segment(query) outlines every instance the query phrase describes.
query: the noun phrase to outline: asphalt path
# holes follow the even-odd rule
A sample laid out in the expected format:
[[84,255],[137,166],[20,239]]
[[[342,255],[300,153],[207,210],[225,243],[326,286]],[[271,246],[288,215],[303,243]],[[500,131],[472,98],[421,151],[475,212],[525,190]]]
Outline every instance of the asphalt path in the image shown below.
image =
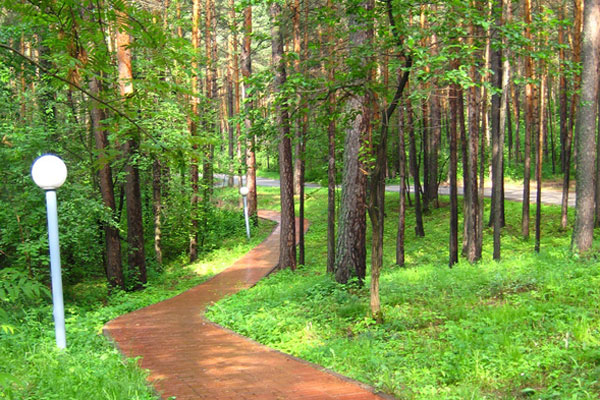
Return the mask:
[[[560,205],[562,201],[562,193],[559,189],[543,188],[542,193],[542,203],[553,205]],[[516,201],[521,202],[523,198],[523,191],[522,187],[511,187],[505,187],[505,200]],[[279,180],[257,177],[257,185],[267,187],[279,187],[280,183]],[[450,195],[450,187],[446,185],[440,185],[438,193],[442,195]],[[530,203],[536,203],[536,188],[535,183],[531,186],[530,197]],[[220,181],[219,186],[224,186],[228,183],[226,180],[227,176],[223,174],[214,174]],[[393,192],[399,192],[400,186],[396,184],[386,185],[386,191]],[[569,197],[569,207],[575,207],[575,193],[570,192]],[[484,187],[484,197],[491,197],[491,187]],[[321,188],[320,184],[306,183],[305,188]],[[458,186],[458,194],[463,196],[463,188]],[[234,177],[234,184],[238,186],[239,177]],[[411,185],[410,189],[411,193],[415,191]]]

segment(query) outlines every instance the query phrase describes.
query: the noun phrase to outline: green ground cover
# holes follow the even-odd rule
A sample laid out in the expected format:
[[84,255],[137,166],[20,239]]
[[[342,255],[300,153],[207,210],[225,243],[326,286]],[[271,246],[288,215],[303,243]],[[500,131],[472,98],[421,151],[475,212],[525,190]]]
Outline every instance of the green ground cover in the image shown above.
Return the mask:
[[[174,260],[158,271],[155,267],[149,271],[149,284],[143,291],[130,293],[120,292],[107,296],[106,279],[91,279],[72,286],[65,286],[67,346],[65,351],[56,350],[52,317],[52,307],[48,296],[35,295],[33,285],[27,286],[26,294],[0,280],[0,305],[10,316],[0,328],[0,399],[25,399],[38,400],[47,399],[68,400],[72,399],[141,400],[157,399],[156,395],[146,382],[146,372],[137,367],[135,360],[125,360],[108,340],[101,333],[102,326],[108,321],[120,315],[169,298],[210,278],[257,245],[272,231],[274,224],[269,221],[261,221],[258,228],[253,229],[253,239],[249,242],[245,241],[245,231],[240,219],[235,218],[238,228],[234,229],[220,242],[221,246],[206,254],[194,264],[186,265],[185,258]],[[235,189],[226,189],[220,193],[227,203],[235,203],[236,198]],[[19,279],[11,279],[19,284]]]
[[[506,202],[507,226],[503,232],[502,262],[491,260],[492,248],[491,229],[485,229],[483,260],[474,266],[462,261],[452,269],[447,268],[448,229],[449,219],[447,207],[435,210],[425,217],[425,238],[415,238],[412,208],[407,215],[406,269],[394,266],[397,194],[388,194],[388,202],[384,263],[386,267],[381,278],[381,292],[385,322],[377,326],[368,315],[368,286],[340,285],[324,273],[326,256],[326,189],[307,190],[306,211],[311,224],[307,239],[307,264],[295,272],[283,271],[269,277],[253,288],[223,300],[211,308],[208,315],[212,320],[269,346],[300,357],[376,387],[401,399],[495,399],[500,398],[571,399],[598,398],[600,391],[600,267],[597,258],[576,258],[569,253],[570,232],[560,231],[560,209],[548,206],[543,207],[542,251],[538,256],[533,251],[533,239],[523,240],[520,236],[520,203]],[[260,206],[277,208],[278,189],[261,188],[259,199]]]

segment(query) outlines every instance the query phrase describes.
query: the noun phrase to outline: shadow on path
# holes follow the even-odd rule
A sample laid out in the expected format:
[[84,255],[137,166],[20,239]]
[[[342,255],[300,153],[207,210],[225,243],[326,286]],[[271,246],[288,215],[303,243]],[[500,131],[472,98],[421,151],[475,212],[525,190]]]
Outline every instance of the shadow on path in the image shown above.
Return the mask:
[[[303,399],[308,400],[333,399],[344,400],[372,400],[386,398],[375,394],[373,389],[306,362],[273,350],[211,323],[203,315],[206,307],[221,298],[252,286],[276,267],[279,254],[279,224],[269,237],[226,270],[208,281],[172,298],[119,317],[105,325],[104,334],[113,340],[123,354],[129,357],[140,357],[139,366],[150,370],[149,380],[164,400],[176,395],[176,399],[247,400]],[[259,217],[279,222],[279,213],[270,211],[259,211]]]

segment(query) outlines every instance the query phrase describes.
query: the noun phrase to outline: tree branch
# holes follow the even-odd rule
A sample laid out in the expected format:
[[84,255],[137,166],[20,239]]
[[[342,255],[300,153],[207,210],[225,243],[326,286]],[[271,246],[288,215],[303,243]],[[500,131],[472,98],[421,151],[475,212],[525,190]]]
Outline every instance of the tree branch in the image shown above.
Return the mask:
[[17,50],[5,44],[0,43],[0,49],[4,49],[17,55],[36,67],[47,75],[60,81],[68,85],[85,94],[92,99],[105,106],[109,109],[125,119],[136,127],[140,131],[150,136],[149,133],[130,117],[107,102],[93,95],[88,91],[75,83],[52,72],[47,68],[43,66],[39,63],[23,54]]

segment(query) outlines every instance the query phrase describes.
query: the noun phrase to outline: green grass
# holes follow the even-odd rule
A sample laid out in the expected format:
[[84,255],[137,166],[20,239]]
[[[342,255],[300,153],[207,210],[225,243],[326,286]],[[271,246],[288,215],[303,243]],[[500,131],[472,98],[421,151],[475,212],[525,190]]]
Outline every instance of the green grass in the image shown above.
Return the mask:
[[[485,229],[483,260],[475,265],[462,261],[452,269],[447,268],[449,215],[446,208],[435,210],[425,217],[426,238],[414,237],[414,216],[411,209],[407,216],[406,269],[394,266],[397,194],[389,194],[381,293],[385,322],[377,326],[368,315],[369,287],[341,286],[325,274],[326,246],[326,189],[308,190],[307,215],[312,224],[307,237],[307,265],[294,272],[284,271],[271,276],[253,288],[230,297],[214,305],[207,315],[214,321],[272,347],[319,364],[403,399],[573,399],[598,398],[600,390],[600,265],[595,258],[576,258],[569,253],[570,232],[560,231],[560,210],[555,207],[543,206],[542,249],[540,255],[533,252],[533,239],[523,240],[520,236],[520,204],[507,202],[507,224],[502,239],[502,262],[491,260],[492,246],[491,229]],[[278,192],[273,189],[262,189],[258,199],[262,207],[276,207]]]
[[[161,271],[149,270],[149,285],[144,291],[132,293],[119,292],[107,297],[106,283],[102,281],[89,281],[65,287],[67,350],[56,350],[50,300],[44,299],[29,307],[15,306],[10,324],[14,331],[0,329],[0,399],[58,399],[146,400],[158,398],[146,381],[147,372],[137,367],[135,360],[126,360],[101,333],[102,326],[108,321],[120,315],[171,297],[206,280],[229,265],[263,240],[274,229],[271,221],[261,221],[258,228],[253,229],[253,237],[250,242],[246,242],[244,229],[222,241],[221,247],[205,255],[196,263],[187,266],[184,257],[169,264]],[[234,199],[234,195],[225,190],[222,196]]]

